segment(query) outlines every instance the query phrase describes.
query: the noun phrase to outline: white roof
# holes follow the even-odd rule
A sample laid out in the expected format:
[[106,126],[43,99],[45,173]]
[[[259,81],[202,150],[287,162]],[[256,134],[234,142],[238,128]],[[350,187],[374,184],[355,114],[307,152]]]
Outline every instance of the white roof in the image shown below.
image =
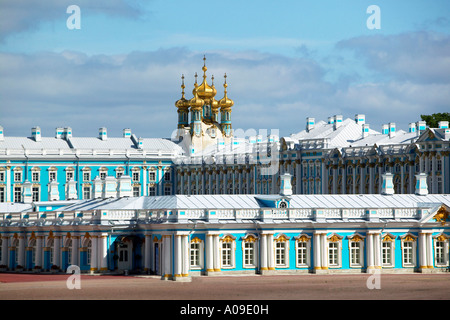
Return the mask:
[[[261,195],[173,195],[171,196],[138,197],[84,200],[80,200],[79,202],[60,209],[57,211],[79,211],[102,210],[164,210],[197,209],[260,209],[266,207],[257,199],[263,199],[269,197]],[[412,194],[386,195],[373,194],[371,195],[293,195],[290,197],[290,209],[312,209],[316,208],[325,209],[331,209],[346,208],[350,209],[367,208],[429,208],[440,204],[444,204],[450,207],[450,195],[436,195],[432,194],[424,196]],[[281,197],[276,195],[271,196]]]

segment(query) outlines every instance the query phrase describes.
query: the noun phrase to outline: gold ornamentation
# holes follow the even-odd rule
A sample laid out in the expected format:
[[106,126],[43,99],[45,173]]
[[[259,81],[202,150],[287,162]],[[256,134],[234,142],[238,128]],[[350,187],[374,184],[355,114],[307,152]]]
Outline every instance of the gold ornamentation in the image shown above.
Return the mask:
[[222,242],[229,243],[233,242],[235,240],[229,235],[228,235],[221,239]]
[[448,239],[448,237],[443,234],[440,234],[436,239],[436,240],[441,241],[447,241]]
[[331,242],[338,242],[342,239],[336,234],[333,234],[328,240]]
[[197,237],[196,237],[192,239],[191,242],[192,243],[200,243],[203,241]]
[[394,241],[394,238],[392,237],[388,234],[386,234],[382,239],[383,242],[390,242]]
[[449,215],[449,213],[445,208],[444,206],[441,206],[434,217],[433,217],[436,221],[441,223],[441,225],[445,225],[447,219]]
[[275,240],[275,242],[287,242],[289,239],[283,234],[281,235],[279,235]]
[[247,236],[244,240],[244,242],[256,242],[256,240],[257,240],[255,236],[251,235]]
[[297,240],[299,242],[308,242],[310,239],[305,235],[300,236]]
[[362,240],[364,239],[360,236],[356,234],[356,236],[355,234],[352,238],[351,236],[351,241],[356,242],[364,241]]
[[414,241],[416,240],[415,237],[414,237],[410,234],[405,235],[402,239],[402,241]]

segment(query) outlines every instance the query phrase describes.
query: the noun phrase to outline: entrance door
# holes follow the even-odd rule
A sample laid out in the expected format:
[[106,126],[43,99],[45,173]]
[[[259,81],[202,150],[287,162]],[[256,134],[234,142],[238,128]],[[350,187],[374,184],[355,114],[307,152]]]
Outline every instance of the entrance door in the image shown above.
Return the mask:
[[132,261],[131,257],[132,249],[132,242],[128,241],[124,242],[122,242],[118,244],[118,269],[123,270],[131,270],[132,268]]

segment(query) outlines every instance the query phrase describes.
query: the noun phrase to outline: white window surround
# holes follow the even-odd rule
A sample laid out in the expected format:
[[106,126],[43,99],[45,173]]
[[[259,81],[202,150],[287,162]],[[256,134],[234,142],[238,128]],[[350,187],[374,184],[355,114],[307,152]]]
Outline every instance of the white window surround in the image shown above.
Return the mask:
[[[401,237],[401,241],[402,263],[402,267],[405,268],[412,268],[416,267],[417,261],[417,254],[416,256],[417,248],[417,237],[409,233],[406,234],[402,236]],[[409,260],[407,261],[405,263],[405,260]]]
[[[387,233],[381,236],[381,263],[383,268],[394,268],[395,266],[395,238],[397,237],[389,233]],[[390,262],[386,261],[384,258],[386,253],[389,253],[390,257]]]
[[[229,234],[225,234],[219,239],[220,241],[220,249],[221,265],[221,269],[234,269],[236,266],[236,260],[235,256],[236,248],[236,237],[233,236]],[[224,262],[224,254],[227,254],[224,250],[224,245],[225,243],[229,244],[230,248],[226,250],[230,250],[230,264],[226,265],[222,262]]]
[[[441,233],[441,234],[434,236],[433,242],[434,252],[434,259],[435,267],[440,268],[449,266],[449,238],[450,237],[445,234]],[[439,253],[443,255],[442,256],[443,262],[439,263],[437,258]],[[440,245],[442,246],[438,246],[438,243],[442,244]]]
[[[349,253],[349,264],[350,268],[362,268],[364,265],[364,251],[365,253],[364,239],[365,237],[357,233],[355,233],[355,234],[349,237],[348,245]],[[355,253],[359,255],[358,257],[353,257],[354,252]],[[359,260],[359,262],[353,262],[353,260]]]
[[[327,249],[328,267],[331,269],[337,268],[341,268],[342,266],[342,239],[343,237],[334,233],[327,237],[328,242]],[[335,253],[336,255],[336,261],[332,261],[330,258],[330,253]],[[335,262],[336,263],[331,263],[331,262]]]
[[[311,237],[305,234],[301,234],[298,236],[293,238],[297,241],[295,241],[295,249],[296,255],[295,253],[296,259],[296,267],[299,268],[307,268],[311,266],[310,262],[311,250]],[[299,263],[299,244],[303,244],[307,245],[303,248],[306,250],[306,263]]]
[[[204,241],[203,241],[197,237],[194,237],[190,242],[190,248],[189,257],[190,269],[193,270],[200,270],[203,268],[204,264]],[[192,262],[192,250],[198,250],[198,259],[198,263],[193,265]],[[194,243],[197,248],[198,249],[193,249],[192,246]]]
[[289,268],[289,237],[288,237],[284,234],[280,234],[275,237],[274,238],[274,249],[275,267],[278,268]]
[[[242,253],[243,255],[242,260],[243,264],[243,268],[257,268],[259,259],[258,254],[259,250],[258,243],[258,238],[256,235],[252,234],[247,234],[242,240]],[[253,259],[252,259],[251,263],[247,263],[246,255],[249,253],[252,254]]]

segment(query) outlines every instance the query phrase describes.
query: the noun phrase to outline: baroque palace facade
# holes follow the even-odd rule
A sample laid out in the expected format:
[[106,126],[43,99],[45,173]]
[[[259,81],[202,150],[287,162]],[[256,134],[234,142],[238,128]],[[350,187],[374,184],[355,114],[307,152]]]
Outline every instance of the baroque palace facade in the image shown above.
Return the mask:
[[198,84],[196,74],[192,99],[185,99],[184,75],[182,79],[182,97],[174,103],[178,113],[178,125],[172,139],[139,138],[126,128],[121,137],[108,137],[107,128],[100,128],[98,137],[76,137],[70,127],[56,128],[54,137],[44,137],[39,127],[32,128],[31,137],[8,137],[0,126],[0,269],[7,270],[64,271],[70,265],[76,265],[86,272],[143,272],[161,275],[165,279],[183,280],[199,274],[298,272],[367,272],[377,270],[402,272],[415,271],[427,272],[449,270],[449,250],[450,130],[446,122],[439,123],[439,128],[427,128],[423,122],[411,123],[407,132],[397,129],[394,123],[383,125],[381,133],[371,129],[362,113],[349,120],[337,114],[321,122],[307,117],[305,129],[288,137],[279,137],[276,132],[232,130],[231,113],[234,102],[227,95],[226,74],[223,85],[223,97],[217,101],[213,76],[210,85],[206,76],[207,68],[204,63],[202,84]]

